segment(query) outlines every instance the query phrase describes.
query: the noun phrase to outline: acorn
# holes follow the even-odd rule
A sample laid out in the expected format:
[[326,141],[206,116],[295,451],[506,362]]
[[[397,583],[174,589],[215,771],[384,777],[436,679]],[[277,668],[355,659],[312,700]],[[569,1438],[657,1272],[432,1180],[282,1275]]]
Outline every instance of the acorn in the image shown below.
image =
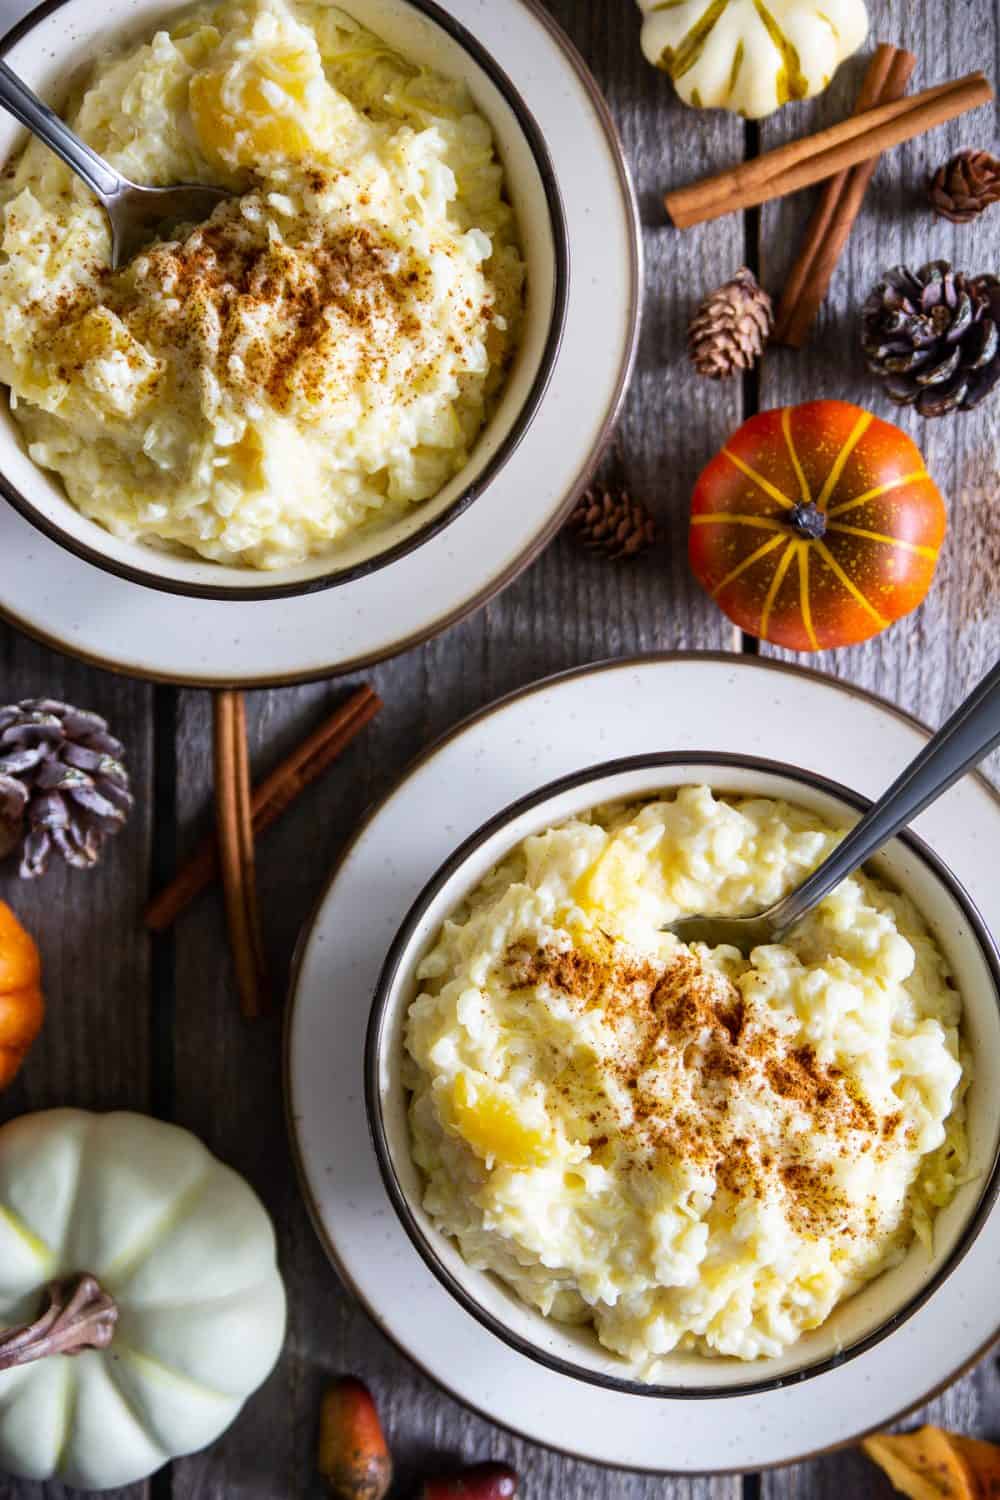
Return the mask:
[[453,1476],[433,1478],[425,1481],[419,1492],[418,1500],[513,1500],[518,1491],[518,1476],[510,1466],[496,1462],[485,1462],[464,1469]]
[[317,1468],[331,1494],[339,1500],[383,1500],[391,1484],[393,1471],[391,1457],[374,1401],[367,1387],[359,1379],[344,1376],[331,1383],[324,1394],[321,1406]]

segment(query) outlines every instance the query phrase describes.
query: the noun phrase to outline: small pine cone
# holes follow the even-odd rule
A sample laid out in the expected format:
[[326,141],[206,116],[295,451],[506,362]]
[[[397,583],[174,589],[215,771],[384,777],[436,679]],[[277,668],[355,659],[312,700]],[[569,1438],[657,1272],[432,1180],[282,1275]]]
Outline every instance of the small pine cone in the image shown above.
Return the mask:
[[914,406],[927,419],[976,408],[1000,385],[1000,279],[993,276],[969,277],[953,270],[948,262],[936,260],[914,272],[902,265],[891,269],[867,299],[863,315],[862,345],[869,370],[883,381],[888,397],[897,404]]
[[109,733],[104,718],[54,700],[36,699],[0,708],[0,857],[22,846],[20,877],[31,880],[45,873],[53,850],[75,868],[89,868],[98,862],[105,837],[121,830],[133,803],[127,771],[122,763],[123,745]]
[[688,344],[690,357],[698,374],[717,381],[754,367],[764,350],[773,330],[774,318],[772,301],[749,269],[744,266],[733,279],[716,290],[702,303],[689,328]]
[[579,501],[570,516],[567,526],[578,542],[588,550],[612,560],[636,557],[657,541],[657,524],[642,501],[632,499],[625,491],[589,490]]
[[1000,200],[1000,160],[985,150],[965,150],[954,156],[933,175],[929,184],[930,201],[938,214],[956,223],[970,222],[992,205]]

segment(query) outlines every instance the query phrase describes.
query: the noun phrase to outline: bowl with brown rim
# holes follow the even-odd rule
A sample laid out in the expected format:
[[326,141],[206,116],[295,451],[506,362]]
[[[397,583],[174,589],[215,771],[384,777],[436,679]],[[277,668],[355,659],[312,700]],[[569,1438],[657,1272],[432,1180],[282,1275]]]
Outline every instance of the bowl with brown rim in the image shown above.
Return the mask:
[[931,1251],[914,1242],[904,1259],[837,1306],[821,1327],[807,1333],[779,1357],[746,1362],[679,1352],[663,1359],[657,1383],[638,1381],[624,1362],[599,1344],[591,1329],[560,1325],[522,1302],[496,1275],[467,1265],[455,1244],[438,1230],[422,1203],[423,1181],[411,1155],[407,1092],[402,1079],[403,1035],[408,1008],[418,992],[417,969],[447,918],[521,840],[603,804],[648,800],[690,784],[706,784],[720,795],[775,797],[816,812],[835,827],[849,826],[870,804],[849,788],[798,768],[748,757],[683,753],[642,756],[597,766],[543,787],[499,813],[455,850],[418,896],[397,935],[382,969],[369,1021],[365,1065],[366,1105],[378,1164],[394,1211],[414,1246],[437,1279],[468,1314],[525,1357],[576,1380],[648,1398],[703,1399],[757,1394],[809,1379],[856,1358],[888,1338],[931,1298],[958,1266],[996,1204],[1000,1178],[1000,953],[977,908],[954,874],[923,840],[907,832],[887,846],[868,868],[885,884],[909,895],[944,952],[963,1000],[963,1037],[973,1062],[973,1078],[966,1098],[970,1167],[952,1202],[936,1216]]
[[[341,8],[408,58],[464,82],[492,128],[527,267],[524,331],[507,382],[464,467],[441,491],[383,529],[359,534],[332,554],[312,558],[298,566],[272,571],[226,565],[116,536],[75,509],[57,476],[33,463],[6,402],[0,411],[0,495],[49,539],[86,562],[133,583],[179,595],[218,600],[270,600],[348,585],[432,543],[496,482],[540,411],[558,355],[566,311],[570,273],[570,251],[561,190],[547,147],[528,100],[444,0],[343,0]],[[0,54],[56,110],[85,79],[89,60],[147,37],[191,7],[191,0],[109,0],[98,7],[89,0],[46,0],[3,39]],[[21,150],[26,137],[10,116],[0,111],[0,162],[8,161]]]

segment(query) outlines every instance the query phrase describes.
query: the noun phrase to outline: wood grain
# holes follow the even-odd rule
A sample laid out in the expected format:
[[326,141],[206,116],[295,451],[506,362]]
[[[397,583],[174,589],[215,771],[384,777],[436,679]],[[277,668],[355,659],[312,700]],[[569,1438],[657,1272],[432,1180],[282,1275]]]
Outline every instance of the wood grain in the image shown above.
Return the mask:
[[[935,586],[926,604],[908,620],[861,647],[819,656],[819,667],[878,691],[936,726],[1000,655],[1000,512],[997,507],[1000,414],[995,404],[949,419],[926,421],[891,404],[865,370],[859,347],[858,305],[885,269],[901,261],[916,265],[940,257],[973,271],[992,270],[1000,263],[1000,216],[986,216],[963,228],[929,216],[925,200],[926,180],[932,168],[962,146],[996,146],[996,113],[985,109],[966,121],[891,153],[880,166],[810,344],[802,352],[774,349],[764,366],[760,395],[764,407],[825,395],[851,398],[902,426],[925,452],[929,467],[950,505],[950,529]],[[997,53],[996,8],[971,0],[950,4],[944,26],[936,5],[912,6],[904,0],[885,0],[877,9],[873,34],[914,50],[920,60],[913,87],[961,72]],[[766,208],[762,222],[762,277],[771,290],[779,290],[812,198],[809,194]],[[861,63],[851,63],[817,105],[821,120],[835,118],[849,106]],[[788,121],[766,126],[763,144],[769,145],[796,126],[793,113]]]
[[[239,1019],[218,891],[204,893],[171,934],[149,941],[140,929],[141,904],[211,826],[211,707],[208,693],[150,689],[94,672],[0,629],[1,699],[54,691],[106,713],[127,742],[139,797],[134,821],[93,876],[55,873],[27,890],[3,867],[0,888],[42,936],[51,1008],[49,1024],[16,1088],[0,1099],[0,1118],[61,1103],[145,1108],[192,1128],[257,1186],[276,1222],[290,1295],[289,1340],[280,1368],[225,1439],[118,1500],[319,1500],[313,1460],[319,1391],[326,1375],[347,1370],[365,1376],[376,1390],[399,1461],[398,1497],[406,1500],[422,1467],[449,1458],[506,1457],[523,1472],[528,1500],[727,1500],[761,1493],[756,1479],[672,1481],[606,1472],[519,1442],[445,1397],[385,1342],[335,1280],[300,1202],[284,1130],[279,1018],[247,1026]],[[626,484],[655,510],[665,532],[662,547],[628,567],[608,568],[560,538],[509,591],[471,619],[371,676],[387,707],[343,759],[260,843],[261,900],[269,962],[280,989],[301,923],[362,811],[419,749],[467,713],[538,676],[599,658],[652,649],[739,647],[736,635],[688,577],[685,540],[688,496],[699,468],[742,417],[755,389],[696,381],[684,357],[685,330],[694,303],[758,252],[756,215],[677,234],[664,221],[662,190],[742,158],[752,138],[737,120],[685,110],[639,52],[638,9],[628,0],[549,0],[608,94],[633,168],[642,211],[647,266],[644,328],[636,377],[606,478]],[[934,598],[917,617],[868,648],[835,656],[829,666],[934,719],[944,712],[1000,649],[1000,529],[995,515],[992,418],[985,415],[936,430],[929,444],[932,466],[953,499],[953,539]],[[777,353],[765,369],[760,395],[768,404],[816,393],[875,396],[853,352],[853,307],[879,261],[920,255],[923,245],[995,268],[998,235],[986,220],[964,232],[928,224],[913,185],[960,133],[899,153],[880,170],[811,354]],[[878,0],[874,32],[934,60],[921,85],[983,65],[997,53],[995,7],[978,0]],[[355,684],[339,683],[248,695],[254,775],[265,775]],[[762,1478],[768,1500],[812,1500],[887,1492],[859,1459],[839,1456]],[[935,1413],[968,1430],[1000,1437],[1000,1393],[991,1359],[934,1406]],[[847,112],[860,75],[852,66],[826,99],[794,109],[763,133],[765,146]],[[808,196],[763,216],[763,277],[777,290]],[[62,1490],[0,1480],[0,1500],[62,1500]],[[963,144],[991,144],[992,128],[979,116]],[[22,0],[0,0],[0,25],[27,7]]]
[[[56,697],[101,713],[124,742],[137,803],[127,827],[107,844],[101,864],[92,872],[73,871],[54,858],[44,879],[31,883],[17,880],[15,861],[0,864],[0,897],[11,904],[41,945],[47,1022],[19,1078],[0,1098],[0,1123],[25,1112],[67,1105],[98,1110],[151,1108],[151,976],[148,946],[136,923],[145,898],[149,876],[154,811],[152,777],[152,689],[98,672],[0,628],[0,703],[41,696]],[[16,1484],[0,1475],[0,1500],[59,1500],[74,1493],[56,1485]],[[120,1500],[137,1500],[149,1492],[146,1485],[110,1493]]]
[[[865,370],[859,348],[858,305],[888,266],[946,258],[977,273],[1000,265],[1000,219],[987,216],[962,229],[931,217],[924,198],[929,171],[959,147],[985,145],[995,150],[997,115],[989,108],[893,152],[882,160],[811,340],[801,352],[777,349],[768,356],[760,383],[761,406],[771,407],[826,395],[854,400],[902,426],[925,451],[930,469],[950,505],[950,533],[932,594],[917,614],[862,647],[819,655],[817,666],[880,693],[937,726],[1000,656],[1000,512],[997,505],[1000,414],[990,405],[976,413],[928,422],[891,405]],[[916,89],[991,63],[997,55],[997,7],[969,0],[914,6],[907,0],[884,0],[873,9],[873,37],[914,51],[920,61],[911,86]],[[859,1455],[849,1453],[763,1477],[764,1500],[830,1500],[843,1495],[889,1496],[893,1490]],[[991,1358],[919,1416],[981,1435],[1000,1438],[1000,1397],[996,1361]],[[771,292],[779,292],[814,197],[810,193],[768,207],[762,214],[761,276]],[[843,69],[830,91],[816,105],[817,127],[838,118],[850,108],[864,63],[859,59]],[[794,110],[761,131],[765,150],[797,130]],[[1000,757],[994,756],[988,770],[1000,776]],[[886,765],[886,784],[899,767]],[[767,654],[792,659],[789,654],[765,648]]]

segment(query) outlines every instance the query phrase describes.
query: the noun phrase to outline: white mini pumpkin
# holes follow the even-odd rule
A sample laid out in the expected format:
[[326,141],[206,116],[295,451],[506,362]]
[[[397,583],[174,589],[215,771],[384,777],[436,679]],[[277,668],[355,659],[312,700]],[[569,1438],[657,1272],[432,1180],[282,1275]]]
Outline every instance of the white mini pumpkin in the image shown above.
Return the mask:
[[285,1293],[276,1265],[273,1228],[259,1200],[241,1177],[215,1159],[192,1134],[137,1114],[56,1110],[22,1117],[0,1128],[0,1331],[35,1322],[43,1308],[47,1284],[89,1272],[117,1308],[117,1323],[108,1322],[109,1346],[68,1356],[59,1352],[0,1372],[0,1470],[39,1481],[54,1478],[88,1490],[122,1486],[144,1478],[171,1458],[200,1449],[219,1436],[274,1366],[284,1340]]
[[692,106],[726,108],[753,119],[767,116],[789,101],[813,96],[828,87],[839,64],[863,45],[869,29],[865,0],[638,0],[646,17],[641,41],[647,58],[670,74],[681,97]]

